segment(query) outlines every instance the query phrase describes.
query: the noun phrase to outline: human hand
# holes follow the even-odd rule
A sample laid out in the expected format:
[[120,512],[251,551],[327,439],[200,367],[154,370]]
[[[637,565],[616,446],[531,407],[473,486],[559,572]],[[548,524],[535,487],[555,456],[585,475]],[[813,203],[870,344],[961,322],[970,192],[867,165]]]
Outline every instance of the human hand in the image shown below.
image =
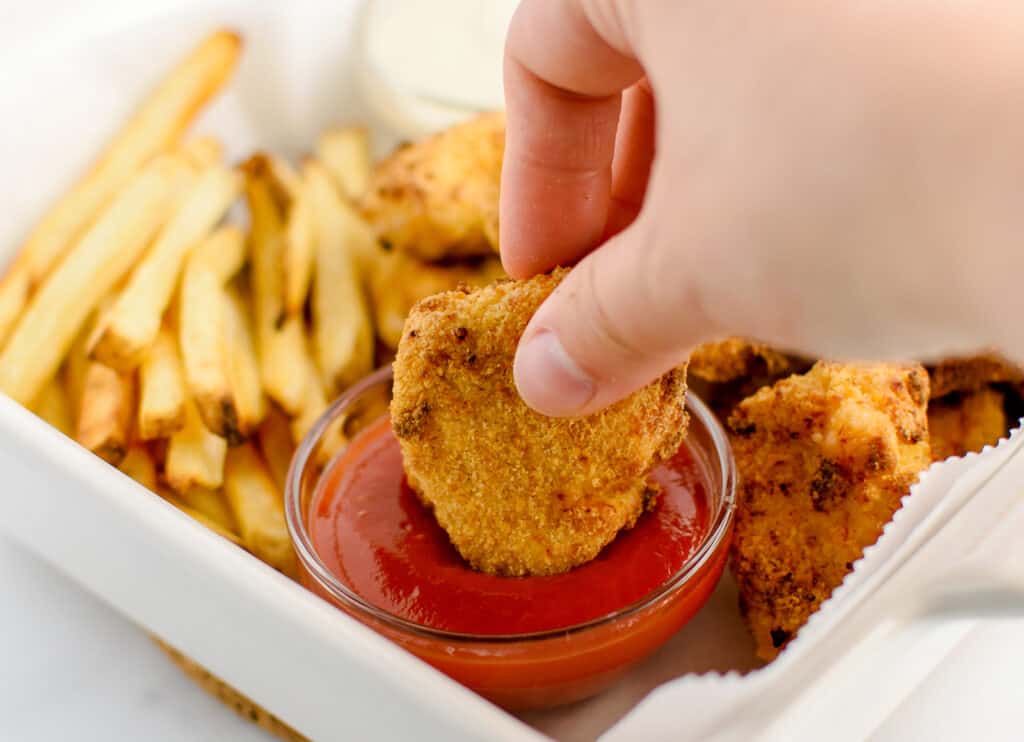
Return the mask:
[[507,272],[519,278],[580,261],[575,269],[536,314],[523,336],[515,364],[516,383],[526,403],[549,415],[583,415],[615,402],[684,360],[696,344],[725,335],[742,335],[817,357],[908,358],[995,345],[1022,356],[1024,337],[1004,316],[1023,302],[1015,288],[1024,260],[1024,8],[1013,2],[908,3],[877,0],[864,3],[594,0],[523,0],[512,22],[506,48],[507,143],[501,194],[501,252]]

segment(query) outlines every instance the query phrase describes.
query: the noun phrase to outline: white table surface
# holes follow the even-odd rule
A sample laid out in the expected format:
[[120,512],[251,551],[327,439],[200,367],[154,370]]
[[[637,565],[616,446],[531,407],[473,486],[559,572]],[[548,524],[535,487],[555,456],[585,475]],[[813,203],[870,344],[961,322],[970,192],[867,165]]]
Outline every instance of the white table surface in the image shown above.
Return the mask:
[[145,633],[20,546],[0,537],[0,733],[0,739],[21,742],[147,740],[152,742],[209,741],[267,742],[273,738],[251,723],[239,717],[206,694],[165,657]]

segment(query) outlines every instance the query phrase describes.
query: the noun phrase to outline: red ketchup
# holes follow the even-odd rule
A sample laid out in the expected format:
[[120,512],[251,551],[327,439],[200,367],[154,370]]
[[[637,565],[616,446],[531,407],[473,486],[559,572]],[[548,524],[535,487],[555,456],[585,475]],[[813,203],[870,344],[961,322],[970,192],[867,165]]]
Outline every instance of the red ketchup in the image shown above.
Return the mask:
[[400,447],[385,417],[359,435],[324,475],[309,512],[309,527],[314,549],[330,571],[356,593],[377,608],[432,629],[479,635],[517,634],[559,629],[607,616],[650,595],[675,575],[708,534],[709,518],[706,480],[686,445],[651,476],[662,490],[653,507],[642,515],[633,528],[622,533],[592,561],[560,576],[512,578],[496,577],[475,571],[461,558],[427,508],[423,506],[404,478]]

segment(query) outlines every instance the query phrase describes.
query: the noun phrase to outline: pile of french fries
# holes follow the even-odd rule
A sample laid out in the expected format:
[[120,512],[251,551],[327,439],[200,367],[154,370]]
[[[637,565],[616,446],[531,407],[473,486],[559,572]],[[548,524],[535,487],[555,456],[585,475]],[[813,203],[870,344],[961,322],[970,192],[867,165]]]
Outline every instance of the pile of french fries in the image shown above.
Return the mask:
[[225,164],[222,144],[213,137],[185,137],[189,124],[226,83],[240,59],[242,40],[231,31],[217,31],[205,39],[160,83],[79,182],[48,211],[29,236],[0,284],[0,390],[186,513],[289,575],[295,566],[283,512],[283,489],[292,450],[339,392],[374,368],[375,336],[364,288],[367,256],[374,252],[373,235],[352,204],[368,186],[371,164],[367,132],[355,127],[324,132],[311,156],[298,167],[270,154],[256,153],[238,168]]

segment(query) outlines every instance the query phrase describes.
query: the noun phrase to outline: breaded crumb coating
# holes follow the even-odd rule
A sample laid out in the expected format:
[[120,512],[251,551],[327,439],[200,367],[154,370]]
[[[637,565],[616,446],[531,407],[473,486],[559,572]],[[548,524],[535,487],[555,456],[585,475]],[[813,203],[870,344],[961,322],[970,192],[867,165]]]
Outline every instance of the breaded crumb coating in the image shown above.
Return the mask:
[[931,369],[931,398],[936,399],[952,393],[978,391],[990,384],[997,383],[1005,383],[1019,385],[1024,381],[1024,370],[998,353],[992,352],[975,356],[944,359]]
[[362,212],[382,243],[426,261],[484,255],[498,252],[498,197],[505,136],[505,118],[503,113],[489,113],[443,131],[423,141],[401,147],[378,165],[373,174],[370,186],[361,203]]
[[468,261],[449,262],[444,264],[426,263],[404,253],[392,252],[379,258],[369,278],[369,292],[374,313],[378,337],[389,348],[396,349],[400,340],[406,317],[414,304],[425,297],[462,286],[477,288],[507,277],[496,255]]
[[763,344],[736,337],[732,337],[698,346],[693,352],[689,360],[688,373],[693,377],[697,377],[709,382],[718,383],[730,382],[743,377],[775,376],[791,370],[793,365],[785,355]]
[[987,387],[976,391],[932,401],[928,408],[929,436],[932,460],[940,461],[953,456],[962,456],[967,453],[980,451],[987,445],[994,445],[1008,433],[1008,421],[1004,406],[1005,398],[1001,391]]
[[676,369],[608,409],[586,418],[558,419],[539,415],[523,403],[513,382],[512,367],[517,344],[531,316],[568,271],[560,271],[528,280],[501,282],[476,291],[451,291],[422,300],[409,315],[394,366],[394,396],[391,407],[392,426],[401,444],[407,477],[464,558],[474,567],[487,573],[513,576],[559,574],[592,559],[623,529],[633,525],[650,495],[646,478],[655,466],[675,454],[685,435],[685,366]]
[[861,365],[818,362],[807,374],[790,377],[762,390],[738,404],[728,422],[739,473],[740,485],[731,565],[739,587],[742,609],[762,659],[773,659],[822,601],[829,597],[867,547],[875,542],[918,476],[930,463],[927,422],[928,376],[921,366],[882,364]]

